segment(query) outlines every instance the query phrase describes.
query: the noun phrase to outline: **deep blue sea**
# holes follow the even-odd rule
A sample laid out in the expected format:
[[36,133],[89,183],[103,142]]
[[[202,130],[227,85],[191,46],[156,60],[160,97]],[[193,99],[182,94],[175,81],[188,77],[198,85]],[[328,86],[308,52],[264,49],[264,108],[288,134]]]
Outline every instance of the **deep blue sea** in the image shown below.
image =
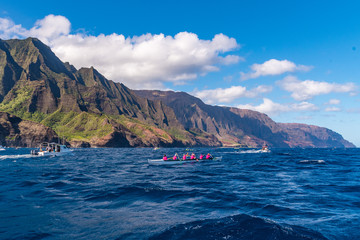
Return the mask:
[[8,149],[0,152],[0,239],[179,239],[360,239],[360,149],[271,149],[271,153],[260,153],[254,150],[240,150],[229,148],[195,148],[189,151],[199,154],[209,152],[216,156],[223,156],[221,161],[208,161],[175,165],[149,165],[147,159],[161,158],[163,154],[185,153],[185,149],[173,148],[154,150],[150,148],[100,149],[74,149],[73,156],[49,157],[30,157],[30,149]]

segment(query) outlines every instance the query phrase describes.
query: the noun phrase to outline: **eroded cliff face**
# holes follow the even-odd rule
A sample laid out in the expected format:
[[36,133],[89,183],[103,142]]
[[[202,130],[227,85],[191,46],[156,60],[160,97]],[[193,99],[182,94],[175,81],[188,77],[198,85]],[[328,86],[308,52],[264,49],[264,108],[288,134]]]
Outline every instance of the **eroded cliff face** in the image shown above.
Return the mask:
[[251,110],[207,105],[197,98],[186,93],[181,92],[150,90],[138,90],[134,92],[140,96],[154,100],[159,100],[163,102],[174,110],[176,116],[186,129],[194,129],[211,134],[221,142],[223,146],[233,146],[237,145],[251,147],[260,147],[265,143],[272,147],[356,147],[353,144],[343,139],[341,135],[325,128],[303,124],[290,124],[277,123],[265,114]]
[[356,147],[355,145],[346,140],[339,134],[329,129],[317,126],[295,123],[277,123],[281,128],[288,136],[287,142],[290,147],[320,147],[327,148],[331,147],[348,148],[352,148]]
[[13,115],[4,112],[0,112],[0,142],[3,146],[14,147],[38,147],[38,144],[42,142],[53,142],[58,140],[56,133],[50,128],[38,123],[21,119]]
[[71,64],[61,62],[51,50],[51,49],[35,38],[29,38],[24,40],[8,40],[4,41],[0,40],[0,99],[5,107],[11,103],[13,105],[15,98],[21,105],[15,110],[20,110],[31,113],[38,112],[49,114],[59,110],[66,112],[72,111],[77,112],[87,112],[99,114],[121,115],[122,114],[131,117],[136,118],[149,124],[153,124],[163,128],[173,127],[182,128],[171,109],[159,102],[150,101],[133,94],[132,91],[122,84],[108,80],[95,69],[93,67],[76,70]]
[[223,146],[232,146],[259,147],[266,143],[274,147],[289,147],[284,136],[275,122],[265,115],[255,111],[207,105],[197,98],[183,92],[144,90],[133,91],[140,96],[154,100],[159,100],[163,102],[174,110],[176,116],[187,130],[192,130],[196,129],[201,132],[213,135]]
[[[91,147],[151,147],[155,146],[166,147],[181,147],[185,144],[175,139],[165,131],[161,129],[157,128],[151,128],[147,126],[141,124],[133,123],[127,123],[123,125],[118,123],[114,121],[109,121],[112,127],[112,132],[103,137],[95,137],[91,139],[89,143]],[[136,128],[137,130],[142,132],[142,137],[140,137],[129,130],[129,129]]]

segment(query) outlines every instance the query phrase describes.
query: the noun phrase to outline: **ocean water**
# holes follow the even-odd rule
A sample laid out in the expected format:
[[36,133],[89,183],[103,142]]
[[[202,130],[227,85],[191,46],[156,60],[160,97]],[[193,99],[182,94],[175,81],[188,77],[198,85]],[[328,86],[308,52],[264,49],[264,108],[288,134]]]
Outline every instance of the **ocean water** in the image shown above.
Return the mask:
[[124,149],[74,149],[73,155],[57,157],[33,157],[29,155],[30,149],[8,149],[0,152],[0,239],[343,239],[360,239],[360,149],[272,149],[271,153],[261,153],[255,150],[236,150],[229,148],[195,148],[190,150],[198,154],[210,152],[215,156],[222,156],[222,161],[208,161],[175,165],[149,165],[147,159],[161,158],[163,154],[183,153],[186,149],[172,148],[155,150],[148,148]]

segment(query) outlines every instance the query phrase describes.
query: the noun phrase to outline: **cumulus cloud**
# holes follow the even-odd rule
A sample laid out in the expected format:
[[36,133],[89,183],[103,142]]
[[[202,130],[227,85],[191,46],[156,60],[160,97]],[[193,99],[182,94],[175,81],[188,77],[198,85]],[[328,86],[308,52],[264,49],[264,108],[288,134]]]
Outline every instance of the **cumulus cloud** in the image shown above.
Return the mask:
[[46,44],[51,44],[51,42],[55,40],[61,36],[65,36],[69,34],[70,33],[71,25],[70,21],[65,17],[63,16],[57,16],[50,14],[43,19],[36,21],[34,27],[29,30],[27,34],[29,36],[35,37],[41,39]]
[[341,101],[338,99],[331,99],[325,104],[330,105],[336,105],[340,104]]
[[288,106],[273,102],[272,100],[265,98],[263,99],[263,103],[257,106],[251,105],[252,104],[240,105],[236,107],[243,109],[248,109],[256,111],[270,115],[274,115],[278,114],[282,112],[286,112],[290,111],[290,108]]
[[327,112],[337,112],[341,111],[341,109],[337,107],[328,107],[324,110]]
[[25,28],[20,24],[16,24],[10,19],[0,18],[0,38],[5,39],[14,38],[35,37],[41,39],[45,44],[49,44],[55,39],[61,36],[68,35],[70,33],[71,25],[70,21],[66,18],[62,16],[56,16],[51,14],[42,19],[36,21],[33,27],[29,30]]
[[282,104],[274,102],[271,100],[267,98],[263,98],[263,103],[257,106],[249,104],[236,106],[239,107],[237,108],[254,110],[260,112],[265,113],[271,116],[277,115],[284,112],[306,111],[316,111],[319,109],[313,104],[308,102],[304,102],[292,104]]
[[194,91],[192,94],[201,99],[205,102],[209,104],[220,103],[229,103],[235,100],[236,99],[244,97],[251,98],[255,97],[263,93],[271,92],[273,87],[269,86],[261,85],[257,87],[249,90],[246,89],[246,87],[240,86],[233,86],[229,88],[221,88],[213,89],[198,91]]
[[277,82],[280,87],[287,91],[292,93],[291,95],[295,100],[302,101],[310,99],[314,97],[314,96],[332,93],[355,93],[357,86],[353,83],[349,82],[344,84],[330,83],[310,80],[300,81],[296,77],[292,76],[287,76],[282,80]]
[[319,108],[313,104],[305,101],[303,102],[298,103],[290,104],[290,109],[293,111],[315,111],[319,110]]
[[146,34],[139,36],[128,37],[115,33],[108,35],[101,34],[97,36],[82,34],[70,34],[71,24],[69,20],[62,16],[49,15],[42,19],[37,21],[34,27],[28,30],[7,19],[0,18],[0,37],[7,39],[15,37],[19,38],[31,36],[38,38],[50,46],[57,56],[63,61],[68,61],[77,68],[93,66],[108,78],[125,84],[133,88],[163,87],[164,82],[172,82],[176,84],[182,84],[187,81],[195,79],[200,75],[205,75],[210,72],[218,71],[221,65],[227,65],[239,62],[243,58],[228,53],[240,47],[236,40],[220,33],[216,35],[210,40],[200,40],[196,34],[182,31],[174,36],[167,36],[163,34]]
[[20,25],[16,25],[11,19],[4,18],[0,18],[0,39],[19,38],[27,35],[28,31]]
[[254,64],[250,67],[252,71],[248,72],[250,73],[245,73],[241,72],[241,79],[244,80],[256,78],[261,76],[274,75],[279,75],[287,72],[304,71],[308,71],[312,69],[312,66],[298,65],[290,61],[286,60],[271,59],[261,64]]

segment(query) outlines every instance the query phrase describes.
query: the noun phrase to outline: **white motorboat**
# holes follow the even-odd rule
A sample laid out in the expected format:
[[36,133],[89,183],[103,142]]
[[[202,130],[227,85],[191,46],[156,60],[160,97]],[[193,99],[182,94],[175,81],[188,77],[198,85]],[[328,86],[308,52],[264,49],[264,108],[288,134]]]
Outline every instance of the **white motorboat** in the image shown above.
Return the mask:
[[1,144],[0,147],[0,151],[4,151],[5,149]]
[[271,151],[267,148],[263,148],[265,149],[261,149],[260,152],[265,153],[270,153]]
[[259,150],[263,153],[270,153],[270,151],[267,144],[264,144],[261,150]]
[[60,144],[56,143],[41,143],[39,149],[37,150],[32,150],[31,153],[32,155],[43,156],[58,156],[72,154],[72,150],[65,145]]

